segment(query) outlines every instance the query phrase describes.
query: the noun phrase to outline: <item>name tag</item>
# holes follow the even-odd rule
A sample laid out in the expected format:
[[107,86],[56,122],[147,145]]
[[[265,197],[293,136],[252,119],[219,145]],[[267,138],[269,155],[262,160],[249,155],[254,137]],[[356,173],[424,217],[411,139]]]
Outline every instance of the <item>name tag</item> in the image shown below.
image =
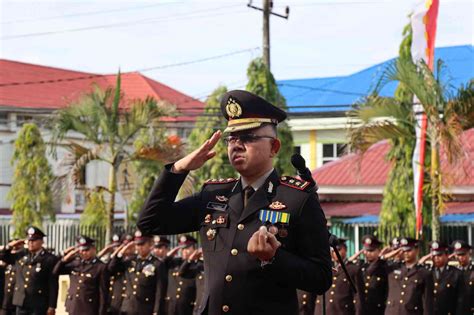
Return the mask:
[[211,210],[222,211],[226,211],[228,205],[224,203],[210,202],[209,201],[206,208]]

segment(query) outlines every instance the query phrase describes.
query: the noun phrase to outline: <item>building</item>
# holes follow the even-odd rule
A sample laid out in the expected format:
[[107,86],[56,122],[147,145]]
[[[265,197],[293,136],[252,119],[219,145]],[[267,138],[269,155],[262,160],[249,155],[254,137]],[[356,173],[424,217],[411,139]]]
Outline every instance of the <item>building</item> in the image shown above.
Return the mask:
[[[13,175],[13,169],[10,164],[13,151],[13,144],[17,133],[25,122],[34,122],[42,128],[43,138],[47,140],[50,135],[49,130],[44,125],[45,119],[56,110],[63,108],[80,98],[83,94],[91,92],[94,86],[105,88],[115,86],[117,75],[105,75],[68,70],[7,60],[0,59],[0,216],[8,220],[10,212],[10,204],[6,199],[6,195],[10,187]],[[175,117],[166,117],[165,124],[168,134],[175,134],[185,139],[194,125],[195,117],[205,108],[203,103],[172,88],[149,78],[137,72],[121,74],[121,83],[124,99],[121,106],[127,107],[130,101],[139,98],[152,97],[166,106],[174,106],[179,114]],[[71,191],[72,196],[57,209],[59,219],[77,219],[84,204],[84,195],[82,190]],[[107,187],[108,165],[98,162],[93,162],[88,164],[86,172],[86,186],[93,187],[98,185]],[[123,210],[126,205],[125,191],[117,195],[117,210]],[[120,184],[131,171],[120,170],[118,180]],[[54,170],[58,161],[49,157]],[[134,187],[132,182],[128,192]]]

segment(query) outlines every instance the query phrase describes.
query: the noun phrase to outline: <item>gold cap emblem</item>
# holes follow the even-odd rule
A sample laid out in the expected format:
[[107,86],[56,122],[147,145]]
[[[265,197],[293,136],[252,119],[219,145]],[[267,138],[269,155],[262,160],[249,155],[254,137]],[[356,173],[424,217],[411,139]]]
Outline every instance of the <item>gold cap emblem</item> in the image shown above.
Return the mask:
[[226,111],[230,119],[231,118],[238,117],[241,115],[242,115],[242,109],[240,105],[232,98],[229,98],[226,107]]

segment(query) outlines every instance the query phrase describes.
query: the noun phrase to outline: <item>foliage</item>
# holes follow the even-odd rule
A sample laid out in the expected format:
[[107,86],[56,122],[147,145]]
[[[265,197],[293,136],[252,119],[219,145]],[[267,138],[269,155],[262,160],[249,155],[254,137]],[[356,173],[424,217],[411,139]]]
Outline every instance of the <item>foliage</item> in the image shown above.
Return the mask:
[[[224,130],[227,125],[227,120],[220,114],[220,100],[223,94],[227,93],[227,87],[221,86],[214,90],[212,94],[207,99],[203,115],[197,118],[195,127],[192,131],[188,139],[188,146],[190,151],[194,150],[205,142],[217,130]],[[236,174],[228,159],[227,148],[222,140],[213,148],[216,152],[216,156],[206,163],[199,169],[192,173],[192,178],[194,179],[196,187],[200,187],[206,180],[211,179],[235,177]]]
[[23,125],[14,144],[14,152],[11,162],[14,167],[14,172],[12,185],[7,197],[8,199],[12,200],[11,208],[13,212],[13,224],[15,228],[14,237],[23,237],[26,230],[29,225],[42,226],[43,217],[48,216],[53,220],[55,219],[51,186],[53,178],[51,168],[46,157],[46,147],[41,136],[39,129],[35,124],[28,123]]
[[[247,90],[256,94],[284,110],[287,111],[286,101],[280,92],[273,76],[271,72],[264,63],[262,58],[255,58],[250,64],[247,71],[248,82],[246,88]],[[291,164],[291,156],[294,152],[293,139],[292,134],[287,122],[283,122],[278,125],[278,135],[282,144],[279,154],[275,157],[274,165],[277,171],[281,174],[294,174],[295,171]]]
[[[132,150],[131,144],[142,129],[153,127],[159,128],[161,118],[171,115],[173,111],[170,105],[165,103],[158,104],[156,100],[151,98],[131,100],[124,100],[121,90],[121,76],[119,72],[115,88],[109,88],[102,90],[97,87],[90,93],[86,94],[76,102],[67,107],[56,112],[51,124],[53,136],[54,152],[57,146],[62,146],[69,150],[71,154],[62,164],[66,171],[59,179],[66,184],[71,176],[75,184],[79,184],[78,180],[88,162],[95,160],[103,161],[110,165],[109,177],[107,205],[107,233],[106,238],[110,240],[113,224],[113,214],[115,207],[115,194],[117,190],[117,171],[122,163],[139,160],[151,160],[156,161],[173,160],[180,151],[180,147],[166,142],[155,146],[143,146],[138,150]],[[80,134],[84,141],[79,141],[65,138],[70,131]]]
[[86,193],[86,202],[84,210],[80,218],[80,225],[90,225],[102,227],[106,227],[107,217],[107,203],[104,197],[104,191],[100,189],[95,190],[91,190]]

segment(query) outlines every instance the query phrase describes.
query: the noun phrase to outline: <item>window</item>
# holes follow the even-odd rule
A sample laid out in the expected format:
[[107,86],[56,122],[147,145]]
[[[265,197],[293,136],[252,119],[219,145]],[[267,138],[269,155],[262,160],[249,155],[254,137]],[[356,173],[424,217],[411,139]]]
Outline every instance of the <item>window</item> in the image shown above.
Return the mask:
[[16,122],[17,120],[17,126],[20,127],[24,124],[32,121],[33,119],[33,117],[28,115],[17,115]]
[[347,144],[337,143],[333,143],[329,144],[323,144],[323,151],[322,149],[323,157],[323,164],[330,162],[337,159],[342,156],[346,152]]

